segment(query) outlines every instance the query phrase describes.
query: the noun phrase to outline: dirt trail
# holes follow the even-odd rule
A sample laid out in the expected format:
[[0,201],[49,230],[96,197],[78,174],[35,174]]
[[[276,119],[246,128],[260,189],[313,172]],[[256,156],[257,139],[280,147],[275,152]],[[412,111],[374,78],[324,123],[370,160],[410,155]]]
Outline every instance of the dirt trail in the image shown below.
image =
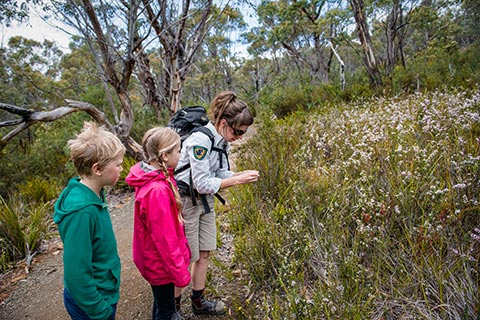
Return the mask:
[[[24,319],[47,320],[64,320],[69,319],[63,304],[63,277],[62,244],[59,237],[49,243],[44,252],[33,259],[33,263],[27,274],[23,268],[17,268],[6,274],[0,276],[0,320],[19,320]],[[117,320],[151,320],[152,296],[150,286],[141,276],[135,266],[132,259],[131,248],[133,224],[133,192],[125,195],[109,197],[108,202],[117,241],[118,249],[122,264],[120,299],[117,309]],[[233,237],[225,231],[228,227],[222,217],[222,213],[217,214],[220,221],[220,234],[221,244],[211,257],[219,263],[210,263],[209,273],[213,276],[207,282],[208,297],[221,298],[228,307],[226,315],[221,317],[215,316],[195,316],[191,311],[189,297],[191,290],[187,287],[183,293],[182,306],[182,311],[186,320],[195,319],[210,320],[236,319],[233,303],[244,305],[241,301],[251,297],[251,292],[239,283],[245,272],[232,265],[233,245]],[[256,132],[256,128],[252,125],[243,139],[232,142],[232,151],[230,155],[230,162],[232,170],[236,170],[235,162],[236,156],[235,151]],[[226,269],[231,270],[230,276],[239,277],[233,279],[225,274]]]
[[[60,240],[56,238],[49,246],[46,252],[34,258],[34,262],[27,276],[23,269],[15,269],[8,274],[0,276],[0,281],[10,285],[0,287],[4,291],[0,293],[0,320],[34,319],[39,320],[62,320],[69,319],[63,304],[63,277],[62,244]],[[147,320],[151,319],[152,296],[150,287],[146,281],[141,277],[132,260],[131,247],[133,224],[133,194],[129,194],[113,201],[109,201],[112,220],[118,245],[118,249],[122,264],[120,300],[118,305],[117,320]],[[186,319],[193,319],[200,318],[193,315],[190,310],[189,300],[190,288],[187,288],[183,295],[182,310]],[[229,260],[230,244],[223,240],[223,244],[214,255],[218,258],[220,255],[224,261]],[[216,272],[212,284],[216,289],[223,287],[227,280],[223,279],[222,272]],[[202,319],[234,319],[230,310],[226,316],[218,317],[201,316]],[[228,304],[228,295],[222,290],[222,299]],[[230,290],[238,290],[235,285],[228,281],[232,286]]]

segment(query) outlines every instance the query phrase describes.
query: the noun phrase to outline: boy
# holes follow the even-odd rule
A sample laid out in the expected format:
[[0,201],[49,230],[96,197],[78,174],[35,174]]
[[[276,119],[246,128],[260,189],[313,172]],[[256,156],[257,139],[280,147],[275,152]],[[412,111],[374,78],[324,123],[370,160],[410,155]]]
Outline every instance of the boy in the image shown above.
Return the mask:
[[104,186],[116,184],[120,176],[125,148],[116,136],[92,122],[86,122],[82,131],[75,139],[68,141],[71,154],[70,156],[79,176],[71,179],[55,203],[53,218],[58,227],[60,235],[64,245],[64,305],[72,320],[102,319],[100,320],[115,319],[116,305],[119,299],[120,277],[120,259],[118,254],[116,241],[107,205],[105,201]]

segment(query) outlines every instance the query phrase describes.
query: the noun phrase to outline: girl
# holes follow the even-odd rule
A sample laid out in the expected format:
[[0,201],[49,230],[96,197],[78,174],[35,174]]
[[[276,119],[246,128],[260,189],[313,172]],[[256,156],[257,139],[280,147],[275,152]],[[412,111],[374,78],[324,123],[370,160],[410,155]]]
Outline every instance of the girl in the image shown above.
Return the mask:
[[[229,143],[241,138],[253,122],[253,118],[246,104],[236,96],[234,92],[227,91],[219,93],[213,100],[209,112],[210,122],[204,127],[210,131],[214,137],[213,144],[208,135],[200,131],[192,133],[183,143],[181,157],[177,167],[178,172],[176,176],[181,191],[186,234],[192,254],[192,296],[192,311],[196,314],[202,314],[221,315],[225,313],[224,302],[218,301],[206,300],[204,293],[210,251],[216,250],[216,228],[214,206],[214,195],[221,189],[257,181],[259,175],[258,171],[248,170],[236,173],[229,170],[227,155],[230,149]],[[176,290],[176,299],[178,304],[181,290]],[[225,152],[211,152],[225,149]],[[188,166],[189,170],[180,170]]]
[[183,221],[181,210],[182,205],[173,175],[173,171],[179,160],[180,154],[180,136],[170,128],[153,128],[145,133],[142,143],[146,160],[139,162],[131,168],[126,180],[129,185],[135,188],[134,230],[133,237],[133,261],[142,275],[151,285],[154,299],[152,313],[152,320],[169,319],[181,319],[181,315],[175,312],[174,287],[186,287],[190,281],[189,267],[190,251],[185,237]]

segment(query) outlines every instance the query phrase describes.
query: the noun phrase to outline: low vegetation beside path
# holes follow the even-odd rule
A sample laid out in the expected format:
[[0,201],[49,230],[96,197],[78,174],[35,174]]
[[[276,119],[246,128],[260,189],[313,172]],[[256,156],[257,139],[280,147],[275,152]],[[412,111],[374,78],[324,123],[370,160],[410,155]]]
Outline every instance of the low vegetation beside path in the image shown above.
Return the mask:
[[240,168],[258,168],[262,178],[254,185],[236,188],[229,194],[235,208],[229,215],[230,231],[235,234],[235,260],[248,271],[251,295],[237,307],[240,318],[275,319],[478,319],[480,315],[479,273],[480,253],[480,95],[478,91],[466,92],[416,94],[388,99],[377,99],[323,109],[314,114],[298,114],[282,120],[265,121],[253,139],[243,146],[242,161],[236,162]]
[[[229,315],[238,319],[480,319],[480,218],[480,90],[451,92],[437,92],[359,101],[353,104],[324,106],[315,111],[298,113],[283,119],[274,120],[267,115],[259,115],[255,135],[235,147],[235,163],[238,169],[258,169],[262,176],[258,183],[227,189],[231,210],[220,214],[222,234],[230,236],[228,243],[228,263],[223,267],[223,257],[220,252],[213,261],[227,280],[209,290],[229,300]],[[38,202],[29,203],[0,201],[0,270],[11,268],[13,258],[22,258],[27,265],[44,239],[55,233],[51,218],[51,206],[58,190],[51,187],[51,181],[41,179],[26,183],[22,195]],[[134,162],[126,158],[124,174]]]

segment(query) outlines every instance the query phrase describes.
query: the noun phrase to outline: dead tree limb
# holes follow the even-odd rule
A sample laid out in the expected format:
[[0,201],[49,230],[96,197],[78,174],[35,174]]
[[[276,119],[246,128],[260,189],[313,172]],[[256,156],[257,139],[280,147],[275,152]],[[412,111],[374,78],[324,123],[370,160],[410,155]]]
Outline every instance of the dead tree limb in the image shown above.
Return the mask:
[[[88,103],[71,100],[66,100],[69,106],[58,107],[49,111],[38,111],[24,108],[9,104],[0,103],[0,109],[12,114],[16,115],[20,118],[0,122],[0,127],[6,127],[17,126],[0,139],[0,150],[12,139],[20,133],[39,122],[52,122],[72,113],[82,111],[88,113],[99,125],[103,125],[110,131],[115,133],[122,132],[122,128],[117,128],[110,123],[104,113],[94,106]],[[142,159],[143,155],[141,146],[134,140],[130,137],[118,136],[127,149],[127,152],[137,159]]]

